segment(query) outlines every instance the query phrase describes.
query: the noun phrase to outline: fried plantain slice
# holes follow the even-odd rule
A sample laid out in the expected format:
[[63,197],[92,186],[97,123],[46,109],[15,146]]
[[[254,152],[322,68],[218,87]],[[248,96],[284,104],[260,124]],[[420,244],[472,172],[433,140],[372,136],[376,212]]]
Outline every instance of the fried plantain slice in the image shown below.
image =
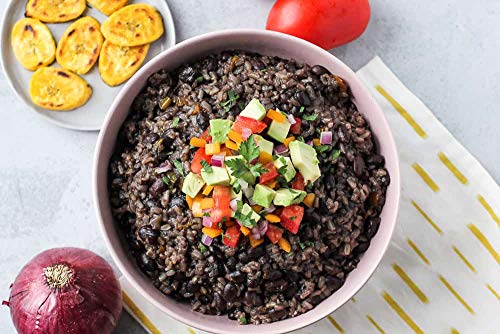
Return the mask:
[[37,19],[43,22],[50,23],[57,23],[70,21],[80,16],[86,8],[86,0],[28,0],[26,6],[25,16]]
[[56,48],[53,36],[47,26],[38,20],[29,18],[25,18],[18,21],[14,26],[11,35],[11,43],[15,56],[22,66],[29,70],[34,71],[41,67],[49,66],[54,61]]
[[128,0],[87,0],[88,3],[93,6],[104,14],[108,16],[110,15],[127,4]]
[[106,20],[102,24],[101,30],[105,38],[115,45],[126,46],[136,46],[148,44],[158,39],[164,33],[164,29],[161,15],[157,12],[155,8],[146,4],[132,4],[124,7],[114,13]]
[[57,46],[56,57],[58,63],[64,68],[72,71],[78,74],[85,74],[91,69],[98,59],[104,39],[100,31],[100,25],[97,20],[89,16],[86,16],[79,19],[70,25],[61,38]]
[[92,94],[92,90],[89,84],[82,78],[70,71],[60,68],[48,67],[44,67],[37,70],[33,75],[30,81],[30,86],[29,90],[32,101],[37,105],[45,109],[63,111],[71,110],[79,107],[86,103]]
[[131,47],[123,46],[117,46],[106,40],[104,43],[99,60],[99,71],[104,82],[110,86],[117,86],[130,78],[141,66],[146,56],[149,49],[149,44]]

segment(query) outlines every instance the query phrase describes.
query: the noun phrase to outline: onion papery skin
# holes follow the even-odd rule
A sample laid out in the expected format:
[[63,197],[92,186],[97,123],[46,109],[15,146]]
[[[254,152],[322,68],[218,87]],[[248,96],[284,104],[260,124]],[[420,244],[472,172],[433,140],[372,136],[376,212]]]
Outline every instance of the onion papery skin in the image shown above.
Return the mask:
[[[111,267],[103,258],[88,250],[76,248],[56,248],[42,252],[23,267],[12,286],[9,301],[12,319],[18,332],[24,334],[108,334],[112,332],[118,322],[122,309],[122,301],[120,284]],[[54,288],[48,285],[44,270],[55,265],[63,265],[70,269],[72,274],[67,284],[62,287]]]

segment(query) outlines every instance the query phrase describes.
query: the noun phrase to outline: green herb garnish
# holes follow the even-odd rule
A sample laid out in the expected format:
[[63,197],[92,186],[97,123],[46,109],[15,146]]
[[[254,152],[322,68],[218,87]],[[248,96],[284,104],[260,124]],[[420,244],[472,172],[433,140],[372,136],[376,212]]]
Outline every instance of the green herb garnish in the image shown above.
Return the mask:
[[173,127],[177,127],[177,126],[179,123],[179,117],[175,117],[172,124]]
[[224,163],[230,168],[231,168],[232,174],[235,178],[239,178],[242,179],[248,183],[253,183],[254,181],[250,174],[258,178],[262,173],[269,171],[263,167],[262,164],[258,163],[254,165],[248,164],[244,159],[238,158],[240,159],[234,159],[228,160]]
[[265,68],[260,71],[263,73],[267,72],[267,70],[269,69]]
[[183,176],[184,176],[184,172],[182,164],[179,160],[175,160],[173,161],[174,165],[179,173],[180,174]]
[[328,150],[331,147],[328,145],[318,145],[320,146],[315,146],[315,148],[318,153],[322,153]]
[[299,113],[303,113],[305,109],[304,105],[303,107],[302,105],[299,110]]
[[241,143],[238,152],[250,163],[255,159],[259,157],[260,152],[260,148],[257,145],[254,139],[254,135],[252,133],[248,139]]
[[317,119],[317,116],[315,115],[304,115],[302,118],[305,120],[309,121],[313,121]]
[[204,212],[202,216],[205,217],[210,217],[210,212]]
[[247,324],[247,320],[245,316],[243,316],[239,318],[240,325],[241,324],[245,325]]
[[237,201],[237,209],[234,215],[234,218],[240,222],[243,226],[250,228],[257,226],[258,222],[252,219],[251,219],[253,211],[251,209],[247,214],[243,214],[242,209],[243,211],[243,205],[242,201]]
[[200,242],[198,246],[201,252],[204,253],[208,252],[208,248],[202,243]]
[[220,103],[220,106],[224,108],[226,112],[230,112],[229,111],[233,105],[240,97],[239,95],[235,95],[234,91],[230,90],[228,93],[228,97],[229,99],[227,101]]
[[170,185],[170,184],[171,181],[169,177],[165,176],[164,177],[163,175],[162,180],[166,185]]
[[211,173],[213,172],[213,168],[212,167],[206,160],[202,160],[201,163],[202,166],[204,171],[207,173]]
[[340,150],[333,150],[332,155],[332,160],[334,160],[340,156],[341,152]]
[[200,77],[196,78],[196,80],[199,84],[200,83],[204,81],[204,77],[202,76],[198,76]]
[[297,219],[297,216],[293,216],[289,218],[291,221],[292,219],[292,221]]

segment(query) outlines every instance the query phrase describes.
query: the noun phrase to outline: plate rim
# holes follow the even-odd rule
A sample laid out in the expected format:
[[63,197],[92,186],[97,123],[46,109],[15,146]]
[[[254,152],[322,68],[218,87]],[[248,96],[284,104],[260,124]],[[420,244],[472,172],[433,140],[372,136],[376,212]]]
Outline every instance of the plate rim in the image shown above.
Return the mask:
[[[6,54],[8,46],[5,43],[7,42],[5,37],[10,33],[7,21],[12,14],[14,6],[20,0],[10,0],[6,7],[1,19],[0,30],[0,42],[1,50],[0,61],[2,70],[4,74],[5,80],[10,88],[21,102],[39,117],[59,127],[71,130],[88,132],[101,130],[104,121],[98,126],[90,126],[70,124],[51,117],[37,110],[32,103],[33,102],[27,100],[18,90],[14,84],[12,76],[8,69],[9,67],[6,60]],[[165,50],[177,45],[177,40],[175,22],[169,5],[168,0],[161,0],[164,4],[165,12],[163,18],[163,24],[171,37],[165,42]],[[117,89],[116,95],[123,89],[123,85]],[[105,113],[109,110],[108,106]],[[74,20],[68,21],[73,23]],[[73,112],[71,111],[63,111],[66,112]],[[146,63],[141,66],[142,68]]]

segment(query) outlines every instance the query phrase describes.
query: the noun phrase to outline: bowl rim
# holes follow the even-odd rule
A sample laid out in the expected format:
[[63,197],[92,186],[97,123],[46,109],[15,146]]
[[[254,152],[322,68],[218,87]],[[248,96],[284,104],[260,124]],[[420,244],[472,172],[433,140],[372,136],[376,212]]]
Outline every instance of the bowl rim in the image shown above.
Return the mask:
[[[400,165],[395,142],[387,120],[382,110],[366,87],[357,76],[353,70],[329,52],[309,42],[293,36],[278,32],[256,29],[227,29],[207,33],[187,39],[157,55],[146,64],[125,84],[116,97],[109,109],[98,137],[94,154],[92,177],[92,189],[94,205],[100,230],[113,260],[125,278],[143,297],[162,311],[174,319],[194,328],[208,332],[228,334],[239,333],[249,333],[258,330],[265,334],[283,333],[299,329],[314,323],[324,318],[342,306],[363,287],[374,273],[386,252],[392,238],[396,223],[400,201]],[[197,43],[215,38],[233,38],[242,35],[248,35],[254,37],[269,37],[284,39],[298,47],[312,48],[324,57],[328,57],[360,84],[359,88],[366,99],[380,116],[381,125],[388,130],[384,135],[386,139],[386,147],[393,159],[393,169],[390,174],[391,180],[391,187],[395,201],[390,212],[383,222],[388,228],[378,253],[375,253],[373,263],[355,286],[351,286],[348,294],[340,303],[325,310],[318,310],[317,307],[296,317],[290,318],[267,324],[239,326],[242,330],[231,330],[219,329],[209,326],[201,320],[197,322],[181,314],[171,310],[153,295],[149,293],[126,267],[127,258],[122,259],[115,248],[123,246],[113,244],[106,228],[108,224],[115,224],[105,222],[102,212],[103,208],[100,203],[103,195],[99,193],[99,166],[102,159],[106,159],[106,169],[109,164],[109,158],[102,155],[103,143],[113,115],[116,111],[120,101],[127,93],[134,83],[164,58],[181,48],[195,47]],[[305,320],[284,326],[283,321],[300,318]],[[273,324],[280,323],[280,328],[268,328]]]

